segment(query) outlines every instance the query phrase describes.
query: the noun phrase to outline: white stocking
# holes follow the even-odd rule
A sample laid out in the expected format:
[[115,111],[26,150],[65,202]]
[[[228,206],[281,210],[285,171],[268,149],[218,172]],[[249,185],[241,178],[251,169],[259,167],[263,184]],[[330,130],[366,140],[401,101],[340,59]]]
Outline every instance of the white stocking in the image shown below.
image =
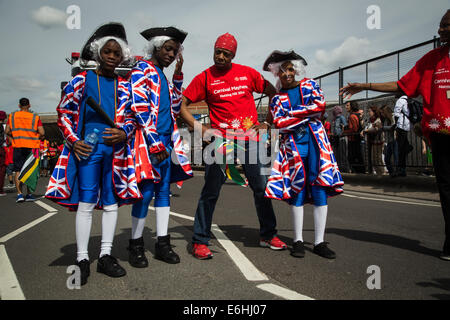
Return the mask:
[[78,209],[76,215],[76,223],[75,221],[76,229],[77,253],[77,261],[79,262],[85,259],[89,260],[88,251],[88,245],[89,241],[92,222],[92,213],[96,203],[91,203],[79,202]]
[[294,243],[298,241],[302,241],[303,243],[303,238],[302,234],[303,228],[304,210],[304,206],[291,206],[293,220],[294,230]]
[[145,226],[146,218],[137,218],[133,216],[132,217],[132,230],[131,239],[137,239],[142,237],[143,235],[143,231]]
[[325,226],[326,226],[327,212],[328,206],[326,205],[324,206],[314,206],[313,214],[314,214],[315,237],[315,240],[314,244],[317,245],[322,242],[324,242]]
[[111,254],[111,251],[116,228],[118,212],[118,205],[116,204],[104,206],[104,211],[102,217],[102,233],[101,248],[100,257]]
[[159,237],[166,236],[168,232],[168,227],[170,211],[170,207],[157,207],[155,208],[156,214],[156,229],[157,237]]

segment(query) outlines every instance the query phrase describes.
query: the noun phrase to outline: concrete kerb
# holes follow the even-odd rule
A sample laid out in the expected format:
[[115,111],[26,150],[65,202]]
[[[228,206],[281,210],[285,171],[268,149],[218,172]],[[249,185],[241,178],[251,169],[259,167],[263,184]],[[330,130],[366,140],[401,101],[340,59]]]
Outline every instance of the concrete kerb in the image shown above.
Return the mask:
[[[378,176],[378,175],[343,173],[342,174],[345,185],[343,190],[360,191],[364,191],[365,188],[370,188],[368,192],[382,195],[383,194],[394,196],[403,196],[407,197],[410,195],[414,198],[420,200],[439,201],[439,195],[436,182],[436,178],[433,176],[429,176],[409,175],[405,177],[398,177],[392,178],[388,175]],[[191,168],[195,171],[205,171],[205,166],[194,166]],[[238,167],[239,171],[242,173],[242,168]]]

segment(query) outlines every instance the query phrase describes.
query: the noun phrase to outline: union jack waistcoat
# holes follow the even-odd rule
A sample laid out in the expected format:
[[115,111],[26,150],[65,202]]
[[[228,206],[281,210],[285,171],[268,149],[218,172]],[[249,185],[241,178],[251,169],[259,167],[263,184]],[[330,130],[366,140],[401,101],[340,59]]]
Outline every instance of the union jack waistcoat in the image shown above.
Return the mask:
[[[80,112],[86,81],[86,70],[73,78],[63,89],[64,93],[62,98],[57,108],[58,116],[58,125],[65,139],[65,144],[51,177],[45,195],[45,197],[67,207],[71,210],[76,210],[79,202],[78,186],[77,161],[72,152],[72,147],[74,143],[80,139],[81,126],[79,126]],[[119,206],[131,203],[143,198],[138,188],[137,182],[131,150],[128,143],[124,142],[113,145],[114,153],[112,162],[114,190],[118,199]],[[131,111],[130,94],[131,90],[130,85],[125,79],[119,77],[117,91],[118,106],[116,112],[115,122],[118,127],[124,129],[127,135],[127,139],[131,138],[132,133],[126,123]],[[100,196],[97,200],[96,208],[100,208],[103,206]]]
[[[343,180],[336,162],[334,154],[322,123],[318,118],[325,110],[325,100],[321,89],[314,80],[304,78],[300,83],[300,92],[302,104],[295,106],[291,105],[288,94],[280,93],[274,96],[270,104],[270,108],[276,128],[280,130],[280,147],[266,186],[265,197],[280,200],[286,200],[290,199],[300,192],[305,186],[305,169],[294,138],[295,132],[301,127],[308,126],[314,137],[318,152],[319,166],[318,174],[314,181],[308,182],[312,185],[327,187],[327,196],[333,196],[343,192]],[[311,196],[307,194],[305,202],[311,202]]]
[[[130,73],[128,77],[132,90],[132,102],[131,107],[133,118],[129,121],[127,120],[128,131],[134,132],[134,139],[132,139],[132,150],[135,166],[137,182],[139,183],[145,180],[153,180],[156,184],[162,179],[158,168],[152,166],[150,155],[166,150],[158,135],[157,128],[161,89],[161,80],[157,71],[152,62],[144,60],[139,60]],[[173,123],[173,132],[171,138],[173,146],[171,158],[172,164],[170,182],[178,182],[191,178],[193,174],[189,160],[189,152],[190,146],[183,144],[175,119],[180,113],[182,98],[181,92],[183,79],[183,75],[173,75],[173,84],[168,83],[171,106],[171,115]]]

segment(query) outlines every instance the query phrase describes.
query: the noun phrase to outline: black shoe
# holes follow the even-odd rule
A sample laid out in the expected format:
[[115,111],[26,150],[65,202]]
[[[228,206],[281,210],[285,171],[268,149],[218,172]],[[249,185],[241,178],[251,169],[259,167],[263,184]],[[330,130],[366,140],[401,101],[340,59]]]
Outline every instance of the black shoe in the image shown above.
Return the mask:
[[313,251],[315,254],[319,254],[318,255],[328,259],[335,259],[337,254],[327,247],[327,243],[325,242],[323,242],[319,244],[314,246]]
[[101,257],[100,257],[97,264],[97,272],[102,273],[111,277],[121,277],[126,275],[126,273],[125,269],[121,267],[118,263],[116,258],[110,255],[105,255]]
[[136,268],[143,268],[148,267],[148,261],[145,255],[145,251],[143,237],[136,239],[130,239],[129,242],[129,247],[127,248],[129,251],[129,261],[130,265]]
[[80,282],[81,286],[85,285],[87,282],[87,280],[90,275],[90,262],[86,259],[85,259],[78,262],[76,264],[80,269]]
[[161,260],[170,264],[175,264],[180,263],[180,259],[178,255],[173,251],[170,242],[170,235],[166,235],[168,236],[158,237],[158,241],[155,245],[155,258]]
[[290,254],[295,257],[299,258],[303,258],[305,255],[304,243],[302,241],[298,241],[294,243]]

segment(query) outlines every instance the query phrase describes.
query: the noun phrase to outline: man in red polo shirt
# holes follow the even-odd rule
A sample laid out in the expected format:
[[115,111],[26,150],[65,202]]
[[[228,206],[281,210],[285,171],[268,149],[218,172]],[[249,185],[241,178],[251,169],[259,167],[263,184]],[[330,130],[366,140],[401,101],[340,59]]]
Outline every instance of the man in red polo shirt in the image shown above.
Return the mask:
[[344,97],[349,97],[363,90],[371,90],[383,92],[402,92],[409,97],[423,96],[424,110],[421,124],[424,135],[430,140],[433,157],[433,162],[445,224],[445,241],[440,259],[450,261],[450,141],[450,54],[449,50],[450,38],[450,10],[447,10],[446,14],[442,17],[438,31],[441,38],[442,46],[431,51],[421,58],[411,70],[397,82],[373,83],[350,83],[341,89],[341,93]]
[[[250,186],[253,190],[256,209],[260,224],[260,246],[269,247],[275,250],[285,249],[286,245],[276,236],[276,220],[271,201],[264,197],[264,193],[267,177],[261,174],[261,164],[259,158],[258,143],[252,144],[248,141],[257,141],[260,137],[256,133],[261,129],[268,129],[272,120],[269,112],[264,124],[259,124],[253,96],[253,92],[266,93],[271,99],[277,90],[255,70],[247,66],[231,63],[236,54],[237,44],[236,40],[231,34],[227,33],[217,38],[214,48],[214,65],[196,76],[183,93],[183,99],[181,109],[181,117],[193,128],[196,121],[186,107],[191,103],[204,100],[208,103],[211,127],[219,132],[228,139],[234,141],[239,140],[246,148],[245,159],[240,159]],[[210,239],[210,231],[214,209],[220,193],[221,188],[226,179],[226,177],[218,163],[206,164],[205,173],[205,183],[199,200],[194,222],[193,253],[194,257],[201,259],[211,258],[212,254],[207,246]],[[257,158],[255,164],[248,160]],[[203,133],[208,129],[202,126]]]

